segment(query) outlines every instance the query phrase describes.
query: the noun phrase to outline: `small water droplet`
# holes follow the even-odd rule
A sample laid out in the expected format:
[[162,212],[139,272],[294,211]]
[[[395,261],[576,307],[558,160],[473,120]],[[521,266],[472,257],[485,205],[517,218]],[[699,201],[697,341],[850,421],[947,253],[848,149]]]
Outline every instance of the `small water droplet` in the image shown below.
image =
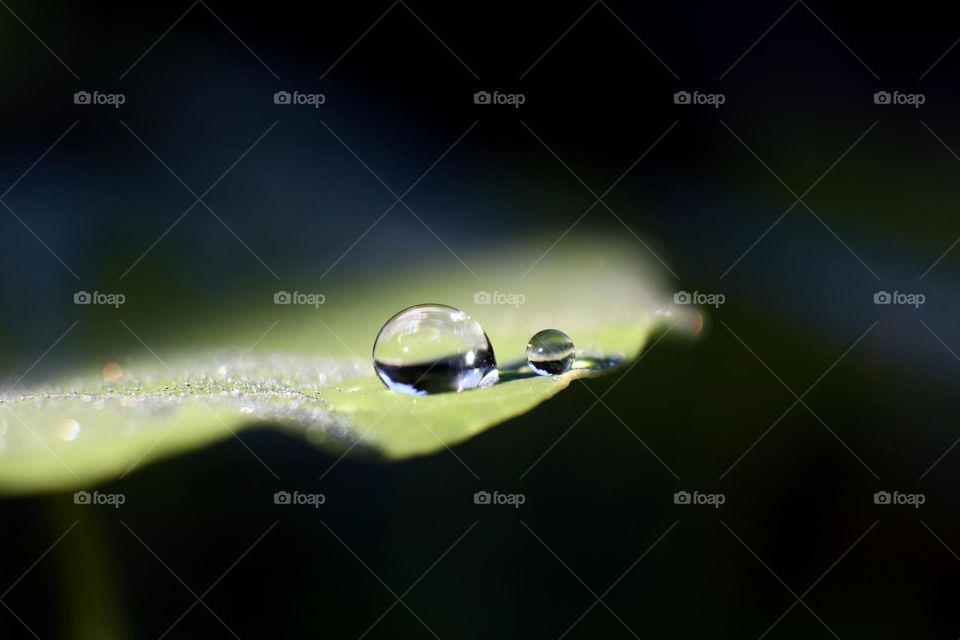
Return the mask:
[[424,304],[405,309],[388,320],[380,331],[374,344],[373,357],[375,370],[385,385],[392,390],[413,395],[425,395],[450,391],[457,392],[492,385],[498,381],[499,375],[492,346],[480,324],[458,309],[438,304]]
[[76,419],[65,419],[58,426],[57,433],[60,438],[66,441],[75,441],[80,436],[81,430],[81,425]]
[[529,340],[526,350],[527,361],[532,370],[539,375],[557,375],[567,372],[573,364],[575,357],[575,347],[573,341],[563,332],[553,329],[546,329],[537,333]]
[[102,370],[102,376],[104,381],[108,383],[116,382],[124,376],[124,372],[120,365],[112,361],[105,364]]

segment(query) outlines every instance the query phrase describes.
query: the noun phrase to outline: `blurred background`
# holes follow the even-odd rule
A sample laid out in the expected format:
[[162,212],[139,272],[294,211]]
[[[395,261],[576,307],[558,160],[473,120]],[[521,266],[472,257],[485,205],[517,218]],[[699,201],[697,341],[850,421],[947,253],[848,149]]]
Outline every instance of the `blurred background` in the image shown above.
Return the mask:
[[[579,384],[532,412],[435,456],[386,465],[338,459],[266,429],[151,466],[100,489],[129,496],[122,511],[77,512],[69,493],[0,501],[0,629],[4,638],[304,637],[859,638],[958,637],[960,625],[953,595],[960,575],[960,523],[953,499],[958,473],[960,338],[958,316],[960,141],[956,15],[933,3],[863,9],[818,3],[459,3],[233,4],[210,0],[176,3],[3,2],[0,8],[0,203],[0,379],[27,385],[85,372],[144,349],[120,318],[159,351],[250,345],[270,327],[268,291],[348,289],[356,281],[390,287],[406,267],[463,270],[459,257],[523,243],[530,261],[587,235],[616,235],[651,257],[651,276],[670,290],[724,295],[698,341],[664,339],[622,381],[615,375]],[[283,485],[329,496],[323,512],[282,510],[268,502],[280,485],[246,447],[283,476]],[[526,496],[521,509],[475,506],[473,492],[494,489]],[[123,292],[123,310],[73,304],[77,291]],[[675,504],[681,491],[724,496],[722,507]],[[921,507],[875,503],[875,492],[924,496]],[[875,304],[876,293],[924,294],[922,305]],[[522,105],[488,104],[477,93],[524,96]],[[323,105],[287,104],[278,95],[323,96]]]

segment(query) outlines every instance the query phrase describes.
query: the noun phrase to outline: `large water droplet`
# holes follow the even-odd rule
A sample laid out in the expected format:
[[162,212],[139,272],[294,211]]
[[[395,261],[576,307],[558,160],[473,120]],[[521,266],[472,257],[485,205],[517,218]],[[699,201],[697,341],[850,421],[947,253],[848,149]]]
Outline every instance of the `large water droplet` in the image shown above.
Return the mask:
[[405,309],[389,319],[380,331],[374,344],[373,359],[376,372],[387,387],[395,391],[415,395],[424,395],[449,391],[461,391],[492,385],[498,381],[499,375],[493,349],[480,324],[458,309],[440,304],[424,304]]
[[563,332],[553,329],[546,329],[537,333],[529,340],[526,350],[527,361],[532,370],[539,375],[558,375],[564,373],[570,369],[575,359],[575,349],[573,341]]

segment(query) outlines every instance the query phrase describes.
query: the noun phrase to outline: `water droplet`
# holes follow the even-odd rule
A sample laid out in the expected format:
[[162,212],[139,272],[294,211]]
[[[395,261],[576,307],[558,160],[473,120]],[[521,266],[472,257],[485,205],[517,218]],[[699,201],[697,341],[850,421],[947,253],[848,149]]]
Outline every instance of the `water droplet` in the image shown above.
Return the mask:
[[76,419],[66,419],[59,423],[57,430],[58,436],[65,441],[75,441],[80,436],[81,430],[81,425]]
[[449,391],[461,391],[492,385],[498,381],[499,375],[493,349],[480,324],[459,310],[445,305],[426,304],[407,308],[389,319],[380,331],[374,344],[373,357],[375,370],[386,386],[395,391],[415,395],[424,395]]
[[106,363],[103,368],[102,373],[103,380],[108,383],[116,382],[124,376],[124,372],[120,365],[112,361]]
[[573,364],[575,357],[575,349],[573,341],[563,332],[553,329],[546,329],[537,333],[529,340],[526,350],[527,361],[532,370],[539,375],[559,375],[569,370]]

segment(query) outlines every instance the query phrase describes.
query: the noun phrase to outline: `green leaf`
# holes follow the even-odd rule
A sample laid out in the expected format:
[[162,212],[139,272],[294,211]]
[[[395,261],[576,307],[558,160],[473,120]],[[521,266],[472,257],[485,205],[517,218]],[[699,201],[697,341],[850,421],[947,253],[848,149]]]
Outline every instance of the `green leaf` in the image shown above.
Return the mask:
[[[452,446],[531,409],[561,391],[577,378],[599,374],[606,370],[579,367],[559,377],[523,376],[480,390],[415,397],[387,391],[375,375],[368,355],[379,326],[399,309],[421,302],[442,302],[465,310],[485,327],[502,366],[521,362],[527,339],[538,330],[550,327],[564,330],[577,344],[578,356],[626,363],[637,357],[655,327],[667,318],[657,311],[666,301],[655,293],[646,268],[632,251],[604,242],[550,254],[524,275],[531,262],[503,257],[520,254],[507,250],[472,265],[483,279],[457,267],[391,274],[376,285],[354,284],[325,292],[326,302],[318,307],[275,306],[266,291],[262,307],[242,314],[243,322],[191,328],[193,339],[207,348],[180,353],[150,346],[150,340],[126,324],[143,348],[136,358],[121,365],[86,367],[81,375],[38,388],[14,391],[0,397],[0,493],[69,489],[123,476],[149,462],[239,435],[251,426],[277,426],[334,453],[393,459],[429,454]],[[274,326],[253,348],[226,349],[228,334],[251,335],[249,328]],[[482,304],[484,291],[509,304]]]

